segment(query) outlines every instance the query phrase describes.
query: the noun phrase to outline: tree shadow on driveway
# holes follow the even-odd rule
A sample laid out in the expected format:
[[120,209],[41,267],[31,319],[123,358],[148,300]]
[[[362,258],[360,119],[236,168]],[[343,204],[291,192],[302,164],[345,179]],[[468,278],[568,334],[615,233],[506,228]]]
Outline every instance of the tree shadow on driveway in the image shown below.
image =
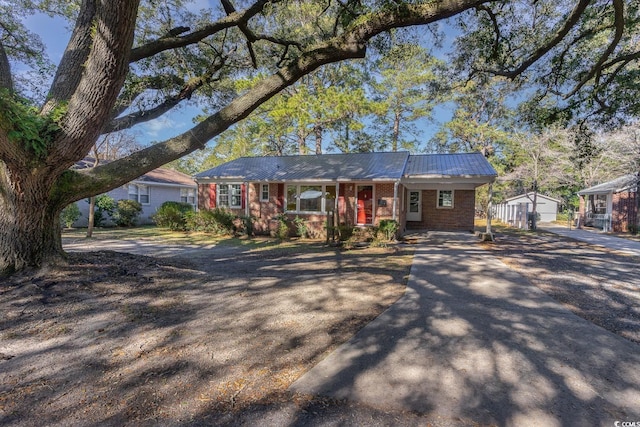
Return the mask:
[[293,384],[292,390],[361,402],[375,407],[409,410],[452,418],[457,417],[482,424],[551,426],[582,425],[613,425],[614,421],[640,419],[640,347],[573,314],[477,245],[450,241],[446,236],[421,244],[416,253],[407,292],[399,301],[345,344]]

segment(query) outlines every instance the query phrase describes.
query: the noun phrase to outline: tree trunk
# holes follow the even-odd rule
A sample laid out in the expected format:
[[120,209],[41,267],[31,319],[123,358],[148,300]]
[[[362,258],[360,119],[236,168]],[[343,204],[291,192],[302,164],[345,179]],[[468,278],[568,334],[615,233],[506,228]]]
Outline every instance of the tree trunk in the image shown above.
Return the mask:
[[400,128],[400,123],[401,117],[400,113],[396,110],[395,114],[393,126],[392,139],[392,151],[397,153],[398,149],[398,144]]
[[91,196],[93,197],[90,197],[89,209],[88,218],[88,226],[86,236],[87,238],[91,238],[92,236],[94,226],[95,216],[95,203],[96,199],[95,196]]
[[317,155],[322,154],[322,138],[323,128],[320,126],[315,126],[314,128],[315,142],[315,154]]
[[49,200],[52,184],[50,179],[46,179],[37,173],[15,177],[10,183],[8,178],[10,173],[6,167],[0,163],[0,187],[4,190],[0,195],[0,276],[30,267],[40,267],[46,264],[56,263],[61,261],[65,258],[61,242],[61,234],[60,213],[63,207]]

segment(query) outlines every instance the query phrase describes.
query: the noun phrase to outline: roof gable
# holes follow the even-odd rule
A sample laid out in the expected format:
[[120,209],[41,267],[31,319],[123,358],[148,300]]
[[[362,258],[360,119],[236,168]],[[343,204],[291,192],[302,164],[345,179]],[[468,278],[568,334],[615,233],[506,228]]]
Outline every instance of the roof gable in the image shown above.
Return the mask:
[[[533,199],[534,192],[530,192],[528,193],[522,194],[505,199],[505,202],[508,202],[516,200],[522,198]],[[558,204],[562,203],[562,201],[558,199],[539,193],[537,193],[536,197],[541,198],[558,203]]]

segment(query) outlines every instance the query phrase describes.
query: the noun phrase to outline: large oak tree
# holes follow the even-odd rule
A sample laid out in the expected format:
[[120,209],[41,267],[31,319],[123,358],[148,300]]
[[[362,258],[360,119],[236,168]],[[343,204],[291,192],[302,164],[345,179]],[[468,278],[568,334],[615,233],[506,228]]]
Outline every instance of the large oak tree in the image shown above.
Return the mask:
[[[244,118],[277,93],[325,64],[365,57],[368,43],[391,29],[417,25],[429,25],[459,15],[468,51],[460,48],[474,72],[491,72],[515,78],[537,63],[557,58],[553,69],[559,73],[543,75],[540,80],[551,81],[571,95],[584,95],[586,89],[593,89],[592,103],[603,108],[611,104],[602,88],[629,84],[623,77],[636,67],[640,51],[623,43],[636,31],[637,7],[620,0],[581,1],[529,0],[512,1],[464,0],[412,1],[375,0],[368,2],[349,0],[319,2],[316,24],[301,28],[296,13],[313,2],[265,0],[233,4],[231,0],[220,0],[219,10],[190,12],[183,0],[112,0],[46,1],[6,0],[0,18],[0,274],[57,261],[65,257],[61,246],[59,214],[68,203],[113,189],[153,169],[204,147],[207,142]],[[69,169],[89,152],[101,134],[129,128],[138,123],[158,117],[194,97],[211,99],[210,113],[186,132],[138,151],[119,160],[87,170]],[[39,5],[51,12],[73,16],[72,34],[48,90],[38,105],[23,100],[21,75],[12,74],[11,65],[20,60],[31,64],[35,71],[47,71],[44,63],[38,59],[38,41],[25,33],[18,18]],[[227,83],[236,76],[247,77],[251,68],[259,71],[261,77],[243,91],[234,94]],[[620,99],[620,106],[628,106],[629,98]]]

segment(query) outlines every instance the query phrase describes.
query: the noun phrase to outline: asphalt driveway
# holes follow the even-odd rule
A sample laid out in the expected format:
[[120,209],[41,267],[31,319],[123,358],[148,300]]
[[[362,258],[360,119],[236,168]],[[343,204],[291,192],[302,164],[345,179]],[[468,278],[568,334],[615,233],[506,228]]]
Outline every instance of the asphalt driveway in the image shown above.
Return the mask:
[[525,426],[614,425],[615,421],[640,421],[640,346],[605,330],[573,314],[477,245],[471,235],[451,233],[433,233],[420,246],[416,253],[406,294],[394,305],[292,385],[294,391],[347,399],[376,407],[415,411],[467,423]]

